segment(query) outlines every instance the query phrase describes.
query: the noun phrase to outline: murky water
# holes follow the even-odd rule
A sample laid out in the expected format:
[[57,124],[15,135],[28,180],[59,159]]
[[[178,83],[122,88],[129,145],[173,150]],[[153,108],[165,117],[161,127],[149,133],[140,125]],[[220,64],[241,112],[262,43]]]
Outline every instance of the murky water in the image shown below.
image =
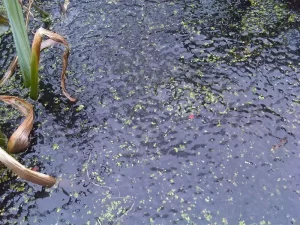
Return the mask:
[[[70,43],[72,50],[69,67],[68,90],[80,100],[73,106],[60,94],[59,79],[61,65],[59,49],[52,49],[42,55],[41,86],[43,90],[39,101],[35,103],[36,120],[31,146],[26,153],[18,156],[28,166],[38,166],[42,172],[58,177],[62,180],[56,188],[46,189],[15,179],[1,179],[1,209],[0,217],[3,224],[161,224],[299,224],[300,192],[300,97],[299,55],[300,49],[299,12],[275,1],[262,1],[255,5],[238,1],[148,1],[144,0],[120,1],[87,1],[71,2],[66,18],[61,18],[57,2],[45,3],[44,8],[52,13],[54,22],[51,29],[63,35]],[[0,65],[8,65],[8,50],[3,50]],[[1,40],[1,50],[8,43],[12,39],[8,36]],[[19,93],[12,87],[8,92],[15,94]]]

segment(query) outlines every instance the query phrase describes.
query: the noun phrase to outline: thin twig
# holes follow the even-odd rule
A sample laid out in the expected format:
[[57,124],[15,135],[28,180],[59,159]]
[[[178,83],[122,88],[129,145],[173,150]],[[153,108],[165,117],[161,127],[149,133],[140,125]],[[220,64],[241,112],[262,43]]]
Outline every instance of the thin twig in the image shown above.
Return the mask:
[[18,59],[18,56],[16,56],[11,63],[8,69],[5,74],[0,81],[0,86],[4,85],[7,81],[13,74],[16,68]]
[[45,11],[39,7],[36,3],[34,3],[32,4],[35,9],[40,13],[43,18],[48,17],[50,17],[50,14]]
[[27,9],[26,22],[26,28],[28,28],[29,18],[30,14],[32,17],[33,15],[30,11],[34,0],[29,0],[29,4]]

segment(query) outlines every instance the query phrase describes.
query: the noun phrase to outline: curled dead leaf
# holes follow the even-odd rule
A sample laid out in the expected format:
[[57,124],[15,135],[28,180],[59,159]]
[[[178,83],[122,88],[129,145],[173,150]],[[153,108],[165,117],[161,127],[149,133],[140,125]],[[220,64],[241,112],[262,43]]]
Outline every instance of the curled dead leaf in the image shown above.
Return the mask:
[[47,187],[51,187],[56,183],[56,179],[55,178],[50,176],[27,168],[20,163],[14,158],[1,148],[0,149],[0,160],[7,168],[11,170],[21,178],[30,182],[41,185]]
[[[32,44],[32,50],[31,71],[31,78],[32,82],[31,89],[31,95],[34,96],[37,92],[36,87],[38,84],[38,67],[41,49],[47,47],[52,46],[58,43],[64,45],[65,47],[65,51],[63,55],[63,63],[61,75],[61,86],[63,94],[72,102],[76,102],[76,99],[72,97],[71,96],[67,91],[65,86],[66,72],[68,63],[69,51],[69,46],[65,39],[60,35],[53,32],[45,29],[43,28],[39,28],[35,34]],[[42,42],[42,39],[43,35],[44,35],[48,37],[53,41],[48,41]]]
[[7,146],[9,154],[0,147],[0,160],[7,168],[11,170],[15,173],[20,177],[28,181],[47,187],[52,187],[56,182],[56,178],[29,169],[24,166],[11,156],[10,157],[9,153],[17,153],[23,151],[28,147],[29,143],[28,138],[33,126],[33,121],[34,115],[33,110],[33,106],[29,103],[24,100],[17,97],[10,96],[0,95],[0,99],[6,103],[11,105],[17,109],[22,114],[25,116],[25,119],[9,139]]
[[33,106],[29,103],[24,100],[17,97],[9,96],[2,95],[1,97],[0,95],[0,100],[15,107],[21,113],[25,116],[25,119],[9,139],[7,146],[7,149],[9,153],[18,153],[25,150],[28,146],[29,142],[28,138],[33,126],[34,113],[33,112]]

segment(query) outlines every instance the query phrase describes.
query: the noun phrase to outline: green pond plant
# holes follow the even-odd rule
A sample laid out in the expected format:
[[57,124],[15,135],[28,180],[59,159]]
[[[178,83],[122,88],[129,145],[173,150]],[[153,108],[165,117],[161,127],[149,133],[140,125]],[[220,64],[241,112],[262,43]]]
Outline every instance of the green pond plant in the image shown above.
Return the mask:
[[[25,87],[30,88],[30,97],[35,100],[39,97],[39,87],[38,70],[40,57],[40,53],[43,49],[56,44],[63,44],[65,47],[65,51],[63,55],[63,62],[61,76],[61,86],[63,94],[72,102],[76,102],[76,99],[70,96],[66,90],[65,83],[65,76],[67,68],[69,52],[69,47],[67,42],[62,36],[58,34],[40,27],[35,34],[33,40],[32,47],[30,50],[29,40],[27,32],[27,26],[30,13],[31,15],[30,9],[33,3],[33,0],[29,0],[28,6],[27,8],[23,6],[27,11],[26,25],[25,23],[22,8],[22,1],[18,0],[2,0],[7,11],[8,20],[12,31],[14,41],[16,48],[17,56],[12,62],[4,76],[0,81],[0,85],[3,85],[14,72],[18,61],[23,78]],[[29,135],[33,127],[34,114],[32,105],[26,101],[20,98],[11,96],[0,95],[0,100],[15,107],[25,118],[21,125],[17,129],[8,140],[6,151],[0,147],[0,160],[6,167],[10,169],[20,177],[28,181],[47,187],[52,187],[56,182],[55,178],[27,168],[20,163],[10,155],[23,151],[29,146]],[[43,36],[47,36],[49,39],[45,41],[42,41]]]
[[[68,44],[62,36],[51,31],[49,31],[43,28],[39,28],[35,34],[31,51],[29,43],[27,31],[25,23],[21,6],[18,0],[4,0],[4,5],[7,11],[7,13],[11,27],[18,57],[19,63],[23,77],[25,87],[30,87],[30,97],[35,100],[38,98],[38,91],[39,87],[38,76],[38,68],[40,55],[40,51],[47,47],[52,46],[58,43],[63,44],[66,48],[66,49],[63,55],[63,67],[61,75],[61,86],[63,93],[71,102],[75,102],[77,100],[71,97],[67,92],[65,86],[65,76],[66,72],[69,53],[69,48]],[[49,37],[50,41],[41,42],[44,35]],[[29,17],[30,9],[33,1],[30,1],[28,9],[28,13],[27,18]]]
[[21,6],[18,0],[3,0],[4,5],[7,11],[7,14],[13,35],[14,41],[15,44],[19,62],[20,68],[23,76],[25,87],[30,87],[30,59],[31,53],[28,36],[26,27]]

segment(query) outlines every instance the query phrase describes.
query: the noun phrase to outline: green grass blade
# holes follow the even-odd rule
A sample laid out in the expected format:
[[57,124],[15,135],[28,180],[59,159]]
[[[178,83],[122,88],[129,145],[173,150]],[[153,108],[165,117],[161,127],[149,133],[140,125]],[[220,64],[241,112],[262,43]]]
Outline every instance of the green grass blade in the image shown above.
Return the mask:
[[32,43],[31,58],[31,78],[30,97],[35,100],[39,99],[38,98],[39,92],[39,86],[38,71],[40,56],[41,47],[42,39],[42,35],[39,31],[43,28],[39,28],[36,32]]
[[34,45],[35,41],[33,43],[33,49],[31,57],[31,81],[30,96],[33,100],[37,100],[38,99],[39,91],[39,87],[38,70],[40,54],[40,40],[39,43]]
[[3,0],[5,8],[6,8],[13,35],[14,41],[16,48],[17,54],[19,58],[19,63],[24,80],[25,85],[26,87],[30,87],[30,62],[31,52],[26,28],[22,11],[21,7],[18,1],[19,0]]

